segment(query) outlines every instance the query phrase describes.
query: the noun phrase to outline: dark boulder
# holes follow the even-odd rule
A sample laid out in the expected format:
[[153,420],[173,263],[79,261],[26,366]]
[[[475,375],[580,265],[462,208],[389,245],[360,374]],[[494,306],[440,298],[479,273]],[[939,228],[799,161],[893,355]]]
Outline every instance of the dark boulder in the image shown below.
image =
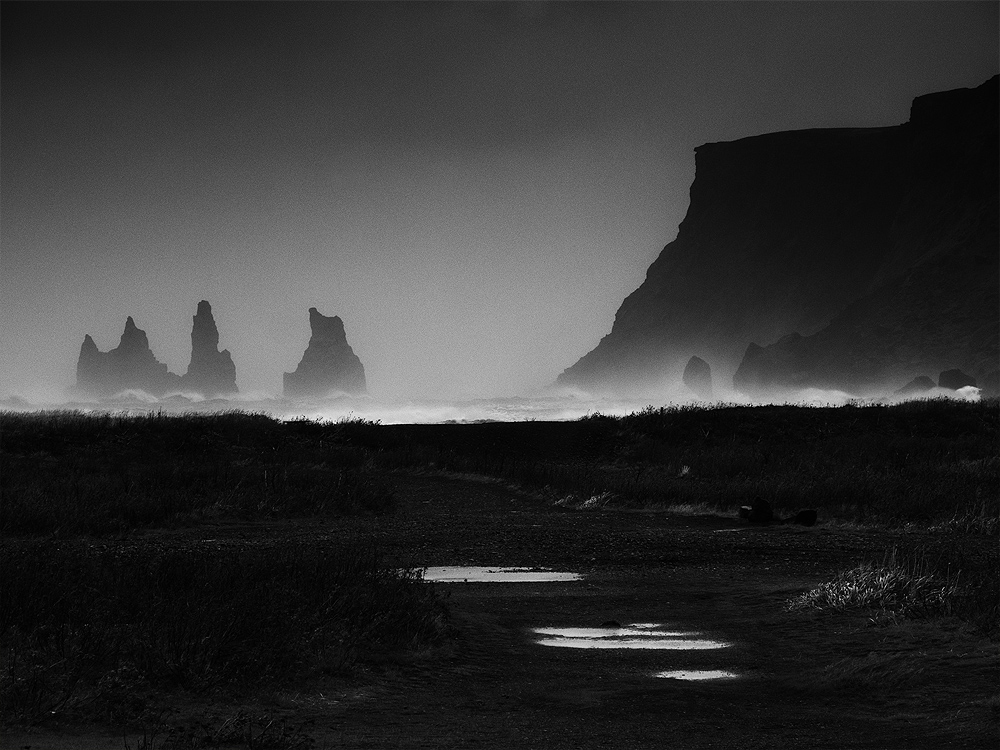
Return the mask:
[[794,515],[783,520],[782,523],[787,524],[795,524],[809,527],[813,526],[816,522],[818,515],[817,511],[813,509],[808,509],[800,511]]
[[311,334],[307,347],[295,372],[283,374],[284,397],[324,397],[336,392],[352,394],[364,394],[366,390],[366,379],[363,365],[347,341],[343,322],[338,316],[328,317],[323,315],[314,307],[309,310]]
[[692,356],[685,367],[682,378],[684,384],[700,398],[707,401],[713,399],[713,390],[711,370],[710,365],[704,360],[696,356]]
[[755,497],[750,506],[741,506],[739,512],[739,516],[747,520],[751,523],[768,524],[774,520],[774,514],[770,504],[765,500],[759,497]]
[[198,303],[197,311],[194,317],[191,335],[192,347],[191,360],[186,374],[183,379],[184,388],[198,393],[210,398],[217,396],[237,393],[235,365],[228,350],[218,351],[219,335],[210,304],[204,300]]
[[938,383],[939,387],[955,390],[968,386],[976,386],[976,379],[958,369],[953,369],[944,371],[940,374]]

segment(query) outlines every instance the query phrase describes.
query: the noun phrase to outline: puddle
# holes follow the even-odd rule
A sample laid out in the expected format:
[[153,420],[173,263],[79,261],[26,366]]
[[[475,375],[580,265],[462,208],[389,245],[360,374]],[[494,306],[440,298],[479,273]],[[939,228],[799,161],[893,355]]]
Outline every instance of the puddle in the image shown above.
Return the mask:
[[691,650],[714,649],[729,647],[727,643],[700,639],[665,638],[660,639],[650,638],[639,639],[581,638],[550,638],[538,640],[538,645],[583,649],[640,649]]
[[542,568],[494,567],[476,566],[437,566],[424,569],[424,580],[444,583],[467,582],[535,582],[568,581],[580,580],[582,576],[578,573],[554,571]]
[[659,678],[663,678],[694,681],[698,681],[722,679],[733,679],[738,677],[737,674],[723,670],[675,670],[657,673],[655,676]]
[[534,628],[533,632],[543,635],[554,636],[571,639],[618,638],[629,636],[649,637],[654,631],[657,637],[681,637],[692,636],[691,632],[650,630],[658,626],[650,626],[644,627],[637,625],[631,625],[622,627],[591,627],[547,628]]
[[668,650],[692,650],[715,649],[730,647],[729,643],[698,637],[697,633],[691,632],[662,630],[659,625],[646,623],[628,625],[620,627],[535,628],[531,631],[538,635],[546,636],[537,641],[538,645],[582,649],[645,649]]

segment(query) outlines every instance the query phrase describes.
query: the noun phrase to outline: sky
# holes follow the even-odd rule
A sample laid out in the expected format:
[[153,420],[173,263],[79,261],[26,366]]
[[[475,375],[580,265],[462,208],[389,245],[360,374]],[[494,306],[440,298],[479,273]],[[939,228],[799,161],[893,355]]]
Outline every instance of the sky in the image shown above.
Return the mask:
[[355,2],[2,3],[0,14],[0,395],[57,401],[74,382],[79,347],[88,332],[103,352],[116,347],[128,315],[147,332],[154,355],[180,375],[188,369],[192,318],[201,299],[211,302],[223,346],[232,352],[241,392],[280,396],[283,372],[294,371],[309,339],[308,308],[343,318],[349,342],[365,366],[370,394],[385,399],[460,399],[529,394],[548,385],[611,330],[615,312],[677,229],[687,209],[696,145],[782,130],[897,125],[907,120],[911,99],[924,93],[979,85],[998,71],[998,2]]

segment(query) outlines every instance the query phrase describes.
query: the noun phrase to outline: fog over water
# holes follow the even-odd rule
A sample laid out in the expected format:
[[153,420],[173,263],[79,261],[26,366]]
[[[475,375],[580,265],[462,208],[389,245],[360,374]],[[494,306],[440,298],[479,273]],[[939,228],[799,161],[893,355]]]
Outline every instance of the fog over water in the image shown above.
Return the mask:
[[328,421],[363,419],[388,424],[427,424],[499,421],[568,421],[596,415],[623,416],[651,407],[722,407],[730,405],[791,404],[810,407],[891,404],[921,398],[946,398],[968,401],[979,401],[979,388],[968,387],[955,391],[937,388],[919,395],[900,396],[891,394],[861,399],[842,392],[811,389],[784,394],[765,401],[734,394],[713,402],[700,401],[689,392],[679,389],[632,399],[592,395],[579,390],[555,389],[529,397],[488,398],[465,400],[376,399],[370,396],[342,396],[316,400],[293,400],[246,395],[228,399],[206,399],[192,395],[174,395],[161,398],[134,391],[100,401],[27,401],[18,397],[0,399],[0,410],[27,411],[68,408],[97,413],[162,414],[235,410],[269,414],[281,419],[306,419]]
[[[190,358],[191,318],[200,299],[211,302],[221,341],[236,363],[241,398],[216,405],[334,418],[350,414],[386,421],[573,418],[590,412],[623,413],[650,404],[693,400],[679,383],[637,402],[594,399],[582,392],[545,390],[609,331],[619,304],[639,283],[686,213],[696,145],[780,130],[895,125],[906,121],[913,96],[979,84],[995,72],[998,54],[996,2],[911,3],[3,3],[0,144],[0,400],[9,407],[65,404],[85,333],[105,352],[116,346],[128,315],[147,333],[155,357],[182,375]],[[309,339],[308,310],[342,317],[349,342],[365,366],[370,397],[313,404],[280,402],[282,373],[294,370]],[[209,408],[213,404],[133,395],[122,408]]]

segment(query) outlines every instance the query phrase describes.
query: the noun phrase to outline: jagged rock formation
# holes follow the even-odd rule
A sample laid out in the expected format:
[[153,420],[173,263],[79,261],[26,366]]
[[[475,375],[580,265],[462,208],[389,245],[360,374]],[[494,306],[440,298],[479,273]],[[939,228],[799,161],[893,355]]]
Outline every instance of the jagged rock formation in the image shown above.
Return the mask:
[[194,317],[191,335],[192,347],[191,359],[187,372],[183,378],[183,389],[193,391],[211,397],[238,393],[235,365],[228,350],[218,351],[219,335],[210,304],[204,300],[198,303],[197,311]]
[[735,373],[734,387],[752,394],[805,387],[835,388],[860,393],[894,388],[920,373],[958,366],[977,377],[996,370],[1000,361],[1000,255],[997,250],[998,76],[981,86],[917,97],[907,124],[885,128],[810,130],[770,134],[698,147],[690,207],[677,235],[650,267],[645,282],[621,304],[612,330],[594,349],[562,374],[558,381],[596,390],[648,389],[671,382],[695,349],[712,361],[717,378]]
[[687,387],[703,400],[713,400],[713,394],[711,369],[708,363],[699,357],[693,356],[688,362],[683,373],[682,380]]
[[136,327],[133,318],[129,315],[118,347],[108,352],[100,352],[91,336],[87,334],[82,345],[77,366],[76,392],[85,396],[110,396],[129,389],[142,390],[157,396],[169,391],[179,389],[181,382],[181,377],[168,371],[167,365],[159,362],[151,351],[145,331]]
[[302,358],[294,373],[284,373],[284,397],[323,397],[335,392],[362,394],[366,392],[366,383],[363,365],[347,341],[343,322],[338,316],[328,317],[323,315],[315,308],[309,308],[311,336]]
[[236,393],[235,366],[228,350],[218,351],[219,334],[208,302],[201,301],[193,320],[191,364],[183,377],[168,371],[167,365],[159,362],[151,351],[145,331],[137,328],[131,316],[127,319],[125,329],[117,348],[105,353],[100,352],[89,334],[85,336],[78,361],[75,393],[84,396],[108,397],[129,389],[140,390],[155,396],[182,391],[194,392],[210,397]]

